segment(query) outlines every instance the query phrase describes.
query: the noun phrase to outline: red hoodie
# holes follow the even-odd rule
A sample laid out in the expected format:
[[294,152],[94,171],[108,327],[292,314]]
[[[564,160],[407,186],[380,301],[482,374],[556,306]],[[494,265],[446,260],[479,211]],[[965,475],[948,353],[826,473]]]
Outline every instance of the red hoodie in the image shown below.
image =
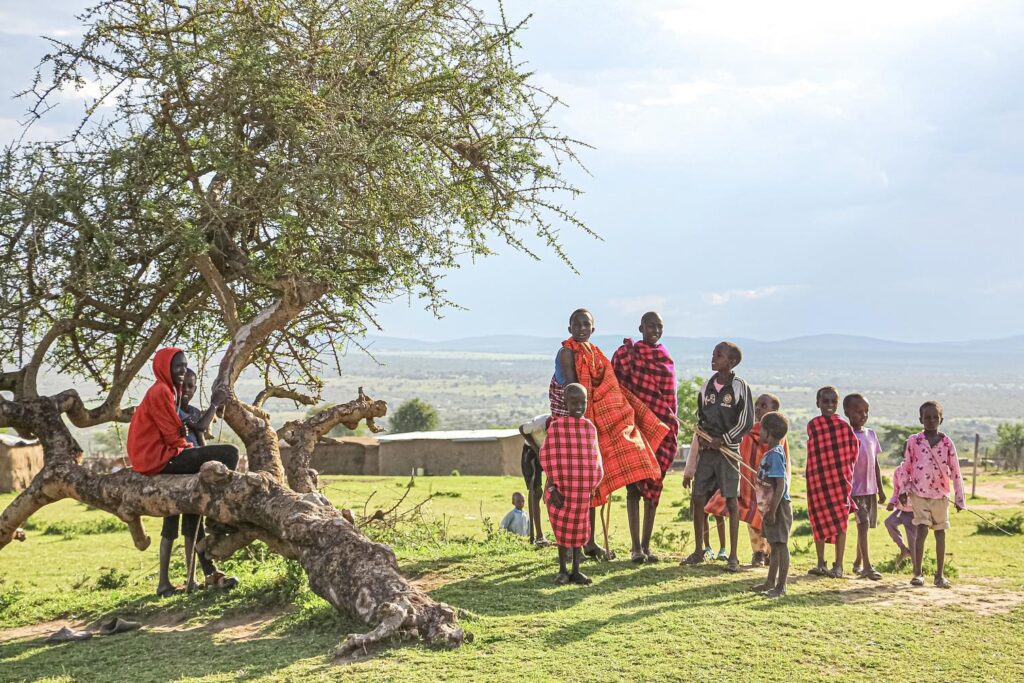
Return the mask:
[[130,424],[127,439],[128,456],[134,470],[141,474],[150,476],[158,474],[170,460],[187,447],[186,439],[180,435],[181,420],[178,415],[176,406],[177,398],[170,371],[171,360],[181,349],[172,346],[158,350],[154,357],[153,370],[157,381],[147,392],[141,403],[134,412]]

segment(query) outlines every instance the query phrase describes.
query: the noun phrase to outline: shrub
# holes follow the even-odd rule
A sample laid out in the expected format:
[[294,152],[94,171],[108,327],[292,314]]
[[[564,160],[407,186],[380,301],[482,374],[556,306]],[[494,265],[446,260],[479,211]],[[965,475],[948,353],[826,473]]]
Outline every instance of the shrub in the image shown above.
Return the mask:
[[390,431],[394,433],[402,433],[424,431],[431,431],[436,429],[439,421],[438,414],[434,407],[421,399],[416,398],[405,402],[396,410],[389,423]]
[[994,518],[982,520],[977,523],[976,533],[984,535],[1005,535],[1005,531],[1014,535],[1024,533],[1024,514],[1017,513],[1008,518]]

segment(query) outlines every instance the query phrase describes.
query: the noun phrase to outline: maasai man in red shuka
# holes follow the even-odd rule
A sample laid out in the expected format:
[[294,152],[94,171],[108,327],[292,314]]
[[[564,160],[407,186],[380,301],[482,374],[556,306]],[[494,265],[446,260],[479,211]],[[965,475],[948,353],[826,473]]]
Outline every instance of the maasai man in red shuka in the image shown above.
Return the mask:
[[[642,315],[639,328],[643,339],[637,343],[627,337],[612,358],[611,363],[620,386],[640,399],[668,429],[668,433],[656,447],[655,454],[662,476],[627,485],[627,516],[634,545],[631,551],[631,559],[637,563],[656,562],[660,559],[649,550],[655,515],[663,488],[664,476],[673,463],[678,449],[678,403],[674,363],[664,346],[659,343],[664,327],[663,319],[655,311]],[[642,496],[645,502],[642,534],[638,534],[640,523],[639,500]]]
[[[738,508],[740,519],[747,524],[753,556],[751,562],[753,566],[764,566],[769,559],[770,545],[761,534],[763,524],[756,493],[750,475],[746,474],[739,481]],[[758,471],[764,456],[770,450],[761,439],[760,419],[767,413],[780,411],[781,405],[780,400],[775,395],[767,393],[758,397],[754,407],[755,422],[751,430],[743,438],[740,444],[739,453],[744,462],[754,471]],[[705,512],[718,516],[729,516],[726,499],[717,491],[705,506]],[[781,443],[785,454],[788,484],[791,467],[787,440],[783,439]],[[744,469],[747,474],[751,471]]]
[[[851,426],[835,414],[839,403],[838,389],[827,386],[818,390],[816,403],[822,414],[809,422],[807,426],[808,438],[806,471],[808,513],[817,554],[818,564],[809,573],[819,576],[843,577],[843,557],[849,516],[855,508],[851,499],[853,470],[859,451],[859,442]],[[826,569],[824,545],[835,544],[835,562],[831,570]]]
[[[587,391],[579,384],[570,384],[563,388],[568,415],[551,417],[548,422],[545,440],[539,454],[539,460],[548,480],[545,495],[551,525],[557,542],[560,568],[555,582],[561,585],[572,583],[586,585],[592,581],[579,571],[583,545],[591,538],[591,499],[603,476],[596,426],[584,416],[587,405]],[[566,564],[571,556],[572,572],[567,571]]]
[[[598,348],[589,342],[594,329],[593,316],[585,309],[579,309],[571,314],[569,330],[571,337],[563,343],[558,357],[556,378],[579,383],[587,390],[588,400],[586,415],[597,427],[604,471],[604,478],[594,499],[594,507],[604,504],[612,492],[632,483],[660,477],[660,470],[651,443],[658,444],[664,439],[668,429],[636,396],[620,387],[610,362]],[[597,557],[602,550],[591,539],[584,547],[584,554]],[[591,537],[595,525],[591,520]]]

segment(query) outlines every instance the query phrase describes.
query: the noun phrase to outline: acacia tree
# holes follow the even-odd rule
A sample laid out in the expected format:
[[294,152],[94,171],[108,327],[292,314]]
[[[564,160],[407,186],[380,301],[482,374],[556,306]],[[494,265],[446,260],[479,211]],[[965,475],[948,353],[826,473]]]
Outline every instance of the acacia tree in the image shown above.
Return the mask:
[[[372,542],[316,492],[316,473],[307,467],[315,440],[338,424],[354,426],[385,414],[386,404],[364,396],[273,431],[261,403],[272,395],[316,403],[323,362],[336,361],[338,345],[374,324],[374,306],[400,296],[418,296],[435,311],[448,304],[439,282],[444,271],[504,243],[532,255],[531,241],[564,257],[552,221],[587,229],[559,203],[577,191],[563,179],[562,163],[574,163],[576,143],[553,130],[548,115],[556,100],[531,84],[530,73],[512,57],[519,26],[490,22],[466,0],[106,0],[83,15],[84,35],[76,42],[55,41],[29,90],[30,118],[42,118],[69,88],[99,90],[77,127],[63,139],[10,146],[0,165],[0,363],[0,424],[41,439],[45,468],[0,516],[0,548],[25,536],[20,525],[42,506],[70,496],[125,520],[137,548],[149,546],[139,517],[194,513],[220,523],[204,548],[220,559],[256,540],[302,564],[317,595],[374,627],[368,634],[350,636],[335,652],[343,655],[387,637],[417,635],[431,643],[458,645],[464,637],[450,606],[437,603],[401,577],[391,549]],[[80,465],[81,451],[64,420],[81,427],[131,419],[125,393],[160,346],[173,343],[206,358],[220,350],[215,387],[229,390],[225,419],[245,444],[250,472],[241,475],[211,462],[196,476],[93,475]],[[39,372],[49,368],[98,383],[103,395],[87,404],[73,388],[48,396],[39,395]],[[251,404],[234,395],[235,380],[251,366],[265,378],[267,389]],[[279,436],[293,445],[287,473],[280,462]]]

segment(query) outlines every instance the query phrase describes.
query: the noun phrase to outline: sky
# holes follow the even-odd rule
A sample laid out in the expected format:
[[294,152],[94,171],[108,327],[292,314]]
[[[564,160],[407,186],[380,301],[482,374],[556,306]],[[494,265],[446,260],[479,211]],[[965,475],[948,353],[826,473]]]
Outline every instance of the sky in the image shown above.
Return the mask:
[[[593,146],[581,154],[587,169],[567,172],[585,194],[566,205],[602,237],[597,241],[566,225],[561,234],[578,276],[548,252],[537,262],[504,246],[495,257],[467,264],[447,277],[444,287],[463,310],[451,310],[439,321],[422,310],[418,300],[394,302],[377,310],[386,335],[431,340],[494,334],[560,335],[572,310],[583,305],[594,312],[599,333],[630,333],[645,310],[660,310],[669,336],[777,339],[813,334],[852,334],[904,341],[945,341],[1024,335],[1024,4],[1016,0],[861,0],[855,4],[810,0],[669,2],[665,0],[509,0],[505,10],[512,20],[530,15],[519,56],[536,73],[535,80],[566,103],[552,115],[562,131]],[[74,14],[89,3],[76,0],[6,0],[0,10],[0,95],[12,94],[30,83],[34,65],[47,48],[39,35],[68,36],[78,31]],[[17,137],[24,102],[4,97],[0,99],[0,141]],[[36,126],[33,136],[66,126],[75,109],[56,109],[52,127]]]

